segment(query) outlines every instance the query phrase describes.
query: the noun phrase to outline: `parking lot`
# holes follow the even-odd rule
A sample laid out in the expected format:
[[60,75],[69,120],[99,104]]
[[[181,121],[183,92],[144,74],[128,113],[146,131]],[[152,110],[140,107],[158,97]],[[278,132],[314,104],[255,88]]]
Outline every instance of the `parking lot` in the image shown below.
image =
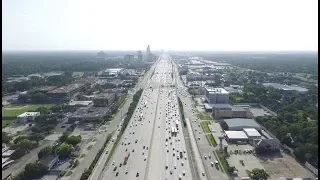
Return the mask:
[[254,117],[263,116],[268,115],[266,116],[271,116],[273,115],[261,108],[255,107],[251,107],[250,110],[252,113]]
[[230,156],[227,160],[230,166],[235,166],[235,167],[238,171],[238,176],[241,177],[246,177],[248,176],[246,170],[250,170],[249,171],[255,168],[257,168],[264,169],[263,165],[260,163],[259,159],[255,156],[254,152],[248,153],[247,154],[246,150],[254,150],[254,149],[251,145],[247,144],[243,145],[229,144],[228,147],[228,151],[230,154]]
[[258,155],[258,159],[262,165],[266,170],[270,176],[270,179],[277,179],[280,177],[289,177],[293,178],[297,177],[304,178],[315,178],[315,175],[314,175],[308,170],[298,163],[296,161],[293,157],[283,152],[280,153],[272,154],[269,155],[259,156]]

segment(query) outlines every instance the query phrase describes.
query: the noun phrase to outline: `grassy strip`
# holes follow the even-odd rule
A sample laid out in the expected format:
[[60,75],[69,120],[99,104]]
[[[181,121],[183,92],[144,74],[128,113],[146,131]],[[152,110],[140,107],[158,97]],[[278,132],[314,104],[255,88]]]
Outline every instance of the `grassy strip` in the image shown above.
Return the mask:
[[2,120],[2,129],[10,125],[16,121],[17,120]]
[[87,150],[91,150],[93,146],[94,145],[89,145],[87,148]]
[[186,127],[187,126],[184,114],[183,105],[179,97],[178,98],[179,109],[181,113],[181,117],[183,122],[183,126]]
[[219,162],[220,168],[222,166],[224,171],[226,171],[229,167],[228,163],[225,158],[223,154],[218,150],[215,150],[215,151],[214,155],[215,153],[218,157],[216,158],[218,158],[220,163]]
[[85,169],[84,173],[81,175],[80,180],[87,180],[90,176],[95,166],[103,152],[108,143],[112,137],[115,131],[112,131],[114,132],[108,134],[107,137],[107,138],[102,148],[101,148],[93,161],[90,166],[89,169]]
[[235,166],[230,167],[230,166],[227,161],[226,158],[229,155],[226,155],[222,153],[218,150],[215,150],[215,152],[217,155],[219,159],[221,165],[222,165],[224,172],[228,173],[230,175],[236,170]]
[[210,143],[213,147],[217,147],[217,144],[212,134],[208,134],[210,135],[206,135],[207,138]]
[[209,121],[205,121],[200,123],[204,132],[206,133],[210,133],[211,131],[208,125],[212,123]]
[[107,165],[111,158],[119,142],[124,131],[129,123],[130,120],[138,103],[143,91],[144,90],[140,89],[134,94],[133,99],[129,107],[127,115],[124,119],[123,125],[119,134],[110,152],[106,161],[105,165]]
[[120,140],[123,133],[120,133],[117,138],[112,148],[109,153],[108,157],[105,163],[105,165],[107,165],[111,158]]
[[[225,169],[223,168],[222,167],[220,159],[218,158],[215,152],[213,152],[213,153],[215,157],[220,163],[218,163],[219,167],[220,170],[221,168],[221,171],[225,173]],[[218,151],[220,150],[215,150]]]

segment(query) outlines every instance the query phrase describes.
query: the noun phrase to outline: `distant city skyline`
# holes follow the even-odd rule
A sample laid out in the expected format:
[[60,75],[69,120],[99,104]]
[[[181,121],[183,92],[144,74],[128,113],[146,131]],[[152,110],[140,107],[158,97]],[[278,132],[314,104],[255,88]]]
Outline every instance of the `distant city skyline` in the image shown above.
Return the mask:
[[95,0],[90,1],[82,0],[58,0],[52,1],[30,0],[26,1],[20,0],[3,0],[2,51],[22,51],[93,50],[142,50],[149,44],[154,51],[162,49],[168,50],[209,51],[318,51],[318,1],[314,0],[305,1],[301,0],[284,0],[278,1],[274,0],[264,1],[246,0],[240,1],[236,0],[224,1],[215,0],[209,1],[201,0],[197,1],[141,0],[132,1],[126,0],[113,1]]

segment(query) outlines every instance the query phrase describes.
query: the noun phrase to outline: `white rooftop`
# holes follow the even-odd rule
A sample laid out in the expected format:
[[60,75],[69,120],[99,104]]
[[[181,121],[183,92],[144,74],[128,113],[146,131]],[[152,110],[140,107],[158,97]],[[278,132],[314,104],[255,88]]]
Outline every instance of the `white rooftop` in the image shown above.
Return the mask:
[[207,87],[205,88],[209,93],[210,94],[228,94],[230,93],[223,88],[213,88]]
[[243,130],[249,137],[253,137],[254,135],[254,137],[261,136],[261,134],[254,128],[243,128]]
[[225,133],[229,139],[248,139],[247,135],[242,131],[225,131]]
[[41,115],[40,114],[40,112],[25,112],[17,116],[20,117],[33,116]]
[[69,103],[69,105],[73,106],[76,105],[80,105],[87,106],[93,102],[91,101],[72,101],[72,99]]

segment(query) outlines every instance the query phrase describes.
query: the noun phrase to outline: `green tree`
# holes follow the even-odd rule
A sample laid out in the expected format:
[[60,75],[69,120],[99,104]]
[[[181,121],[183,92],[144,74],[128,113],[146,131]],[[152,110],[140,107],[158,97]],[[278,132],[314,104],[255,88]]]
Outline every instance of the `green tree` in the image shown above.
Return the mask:
[[41,177],[47,173],[47,169],[46,166],[43,165],[39,163],[30,163],[25,166],[24,176],[28,179],[35,179]]
[[72,144],[74,146],[80,142],[81,142],[82,137],[81,136],[81,135],[76,136],[72,135],[73,136],[69,136],[66,140],[66,141],[68,144]]
[[253,180],[266,180],[270,177],[268,173],[263,169],[260,169],[257,168],[253,169],[250,173],[250,178]]
[[73,146],[69,144],[66,144],[58,146],[56,150],[57,150],[58,155],[64,158],[65,158],[71,155],[72,149],[73,151]]
[[65,140],[66,142],[66,140],[70,134],[70,132],[68,131],[66,132],[62,133],[64,134],[59,138],[59,140],[62,144]]
[[52,146],[47,146],[43,148],[39,151],[38,155],[38,159],[41,159],[46,156],[52,153]]
[[2,133],[2,143],[9,143],[11,141],[12,137],[7,134],[9,133],[3,132]]

